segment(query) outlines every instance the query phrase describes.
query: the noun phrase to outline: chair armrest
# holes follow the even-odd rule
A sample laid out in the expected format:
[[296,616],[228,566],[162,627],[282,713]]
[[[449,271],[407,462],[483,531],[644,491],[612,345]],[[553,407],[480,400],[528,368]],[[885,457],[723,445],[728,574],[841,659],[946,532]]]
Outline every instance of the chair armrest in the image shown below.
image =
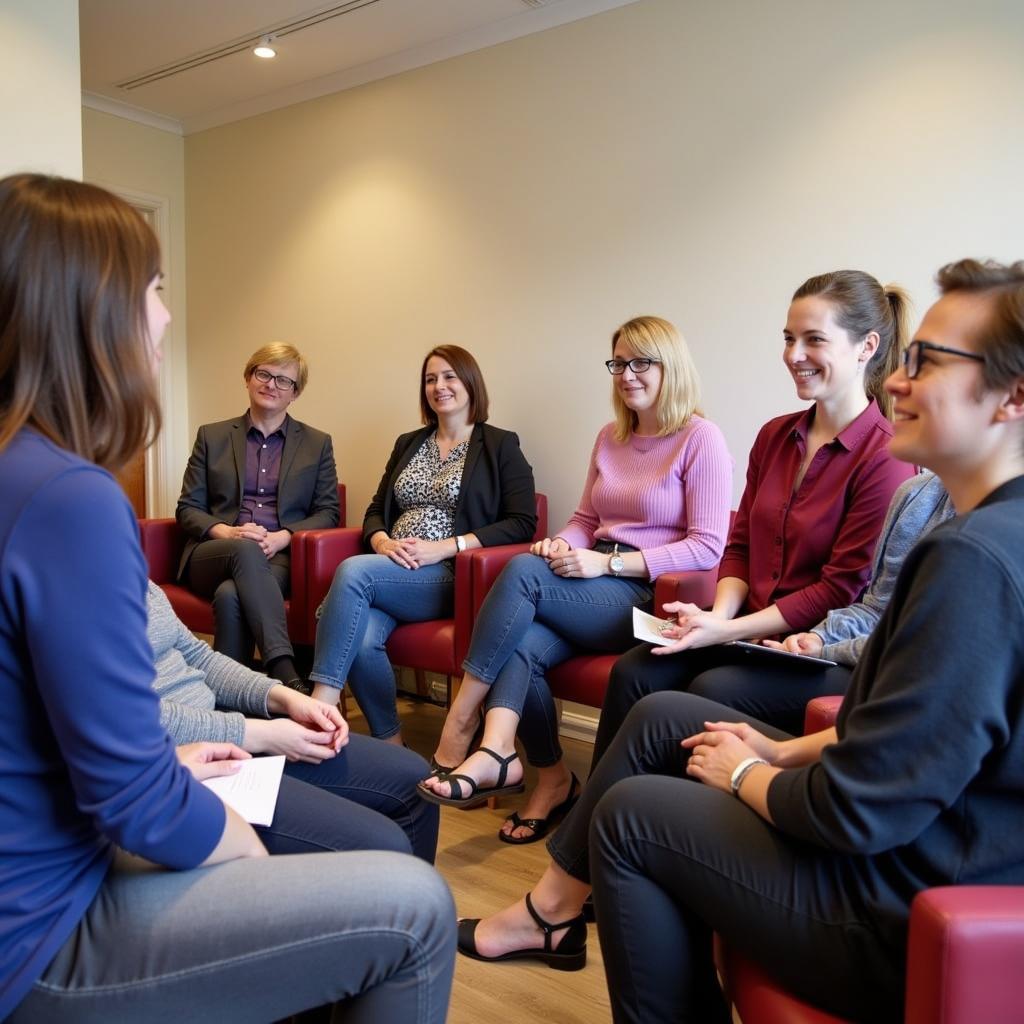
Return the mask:
[[843,698],[839,696],[824,696],[815,698],[809,701],[805,710],[804,734],[808,735],[825,730],[834,726]]
[[460,667],[466,656],[472,634],[476,608],[473,599],[473,574],[472,570],[473,556],[477,551],[486,549],[475,549],[461,552],[456,555],[454,564],[455,572],[454,595],[454,654],[455,664]]
[[718,572],[717,568],[706,570],[697,570],[679,573],[666,573],[659,577],[655,584],[654,611],[655,615],[663,615],[663,604],[676,601],[694,604],[702,608],[708,608],[713,605],[717,584]]
[[934,888],[919,893],[912,904],[908,948],[905,1024],[976,1024],[981,1021],[1005,1021],[1021,1019],[1020,979],[1024,963],[1024,886],[958,886]]
[[297,609],[302,609],[302,619],[298,619],[298,610],[293,612],[292,621],[297,624],[301,621],[306,624],[303,638],[297,641],[311,643],[315,634],[314,615],[330,587],[337,566],[345,559],[354,555],[364,553],[361,528],[345,528],[299,531],[293,536],[291,559],[291,600],[298,603]]
[[140,532],[140,544],[148,564],[148,576],[158,584],[172,583],[176,580],[178,565],[187,535],[178,527],[175,518],[160,518],[158,519],[140,519],[138,523]]

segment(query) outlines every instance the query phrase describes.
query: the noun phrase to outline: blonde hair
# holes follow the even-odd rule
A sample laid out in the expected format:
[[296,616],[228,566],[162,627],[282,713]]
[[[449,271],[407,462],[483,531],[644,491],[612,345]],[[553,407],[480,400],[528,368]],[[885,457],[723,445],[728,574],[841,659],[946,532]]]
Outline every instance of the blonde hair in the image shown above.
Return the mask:
[[290,362],[296,363],[298,367],[296,384],[294,392],[296,397],[303,391],[308,380],[308,366],[304,358],[298,350],[290,344],[281,342],[275,342],[264,345],[251,355],[244,369],[244,379],[248,382],[254,371],[262,364],[268,364],[274,366],[281,366]]
[[[685,340],[673,324],[663,318],[652,316],[640,316],[632,319],[620,326],[612,335],[612,354],[620,341],[638,357],[651,359],[661,365],[662,379],[656,405],[657,436],[666,436],[681,430],[695,413],[699,415],[700,389],[699,377]],[[612,399],[616,420],[615,439],[623,443],[637,427],[638,419],[636,413],[628,409],[613,382]]]

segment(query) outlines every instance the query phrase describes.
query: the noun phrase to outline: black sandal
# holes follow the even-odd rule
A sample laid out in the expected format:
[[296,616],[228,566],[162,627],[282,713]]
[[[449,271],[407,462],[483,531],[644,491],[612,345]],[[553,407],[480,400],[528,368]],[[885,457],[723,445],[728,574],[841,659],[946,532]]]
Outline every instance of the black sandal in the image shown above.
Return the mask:
[[522,819],[516,811],[505,819],[515,828],[524,827],[532,829],[532,835],[518,838],[499,829],[498,838],[503,842],[514,845],[523,845],[539,841],[569,813],[579,798],[580,783],[574,772],[572,773],[570,787],[567,797],[549,812],[546,818]]
[[[475,941],[475,931],[480,919],[461,919],[458,924],[458,951],[467,957],[484,962],[496,962],[516,960],[539,960],[555,970],[574,971],[584,969],[586,961],[587,926],[582,914],[565,921],[553,924],[543,919],[534,908],[530,894],[526,893],[525,901],[526,908],[535,922],[544,934],[544,948],[515,950],[493,957],[484,956],[477,951]],[[563,929],[569,929],[557,949],[552,948],[552,934]]]
[[[492,797],[522,793],[526,787],[523,780],[513,784],[506,784],[509,766],[519,757],[516,751],[504,758],[489,748],[480,747],[478,752],[486,753],[498,762],[500,766],[497,782],[492,786],[481,786],[478,781],[467,775],[461,774],[449,774],[443,779],[450,784],[452,796],[444,797],[420,783],[417,788],[419,795],[428,802],[443,806],[450,806],[465,810],[473,809],[483,804]],[[463,796],[463,782],[469,791]]]

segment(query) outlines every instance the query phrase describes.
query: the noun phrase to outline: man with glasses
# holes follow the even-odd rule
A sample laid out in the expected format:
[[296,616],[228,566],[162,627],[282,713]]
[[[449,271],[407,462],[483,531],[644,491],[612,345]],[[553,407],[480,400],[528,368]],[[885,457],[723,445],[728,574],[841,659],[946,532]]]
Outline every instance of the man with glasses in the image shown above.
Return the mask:
[[289,581],[289,544],[294,531],[335,527],[338,523],[337,475],[330,436],[291,418],[286,411],[307,385],[308,367],[300,353],[291,345],[273,342],[252,354],[243,371],[250,405],[244,416],[201,426],[186,469],[176,514],[177,521],[189,537],[180,560],[178,579],[213,602],[215,623],[214,650],[248,664],[257,645],[267,674],[286,685],[301,686],[286,625],[284,603]]

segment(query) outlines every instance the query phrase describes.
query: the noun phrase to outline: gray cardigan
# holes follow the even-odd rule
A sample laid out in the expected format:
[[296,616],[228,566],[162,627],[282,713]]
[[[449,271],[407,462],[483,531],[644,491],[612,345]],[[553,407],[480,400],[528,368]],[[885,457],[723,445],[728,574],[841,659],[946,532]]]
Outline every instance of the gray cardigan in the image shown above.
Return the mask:
[[898,574],[908,553],[918,540],[937,526],[955,515],[952,504],[939,478],[929,472],[924,472],[904,482],[894,493],[877,545],[870,583],[857,603],[829,612],[825,620],[811,630],[824,642],[823,657],[851,667],[857,663],[870,636],[891,598]]
[[199,741],[226,741],[241,745],[245,733],[244,716],[268,718],[267,697],[276,682],[212,650],[209,645],[195,637],[178,618],[161,588],[150,580],[147,593],[148,625],[147,634],[153,650],[156,672],[154,688],[160,698],[161,722],[178,745]]

